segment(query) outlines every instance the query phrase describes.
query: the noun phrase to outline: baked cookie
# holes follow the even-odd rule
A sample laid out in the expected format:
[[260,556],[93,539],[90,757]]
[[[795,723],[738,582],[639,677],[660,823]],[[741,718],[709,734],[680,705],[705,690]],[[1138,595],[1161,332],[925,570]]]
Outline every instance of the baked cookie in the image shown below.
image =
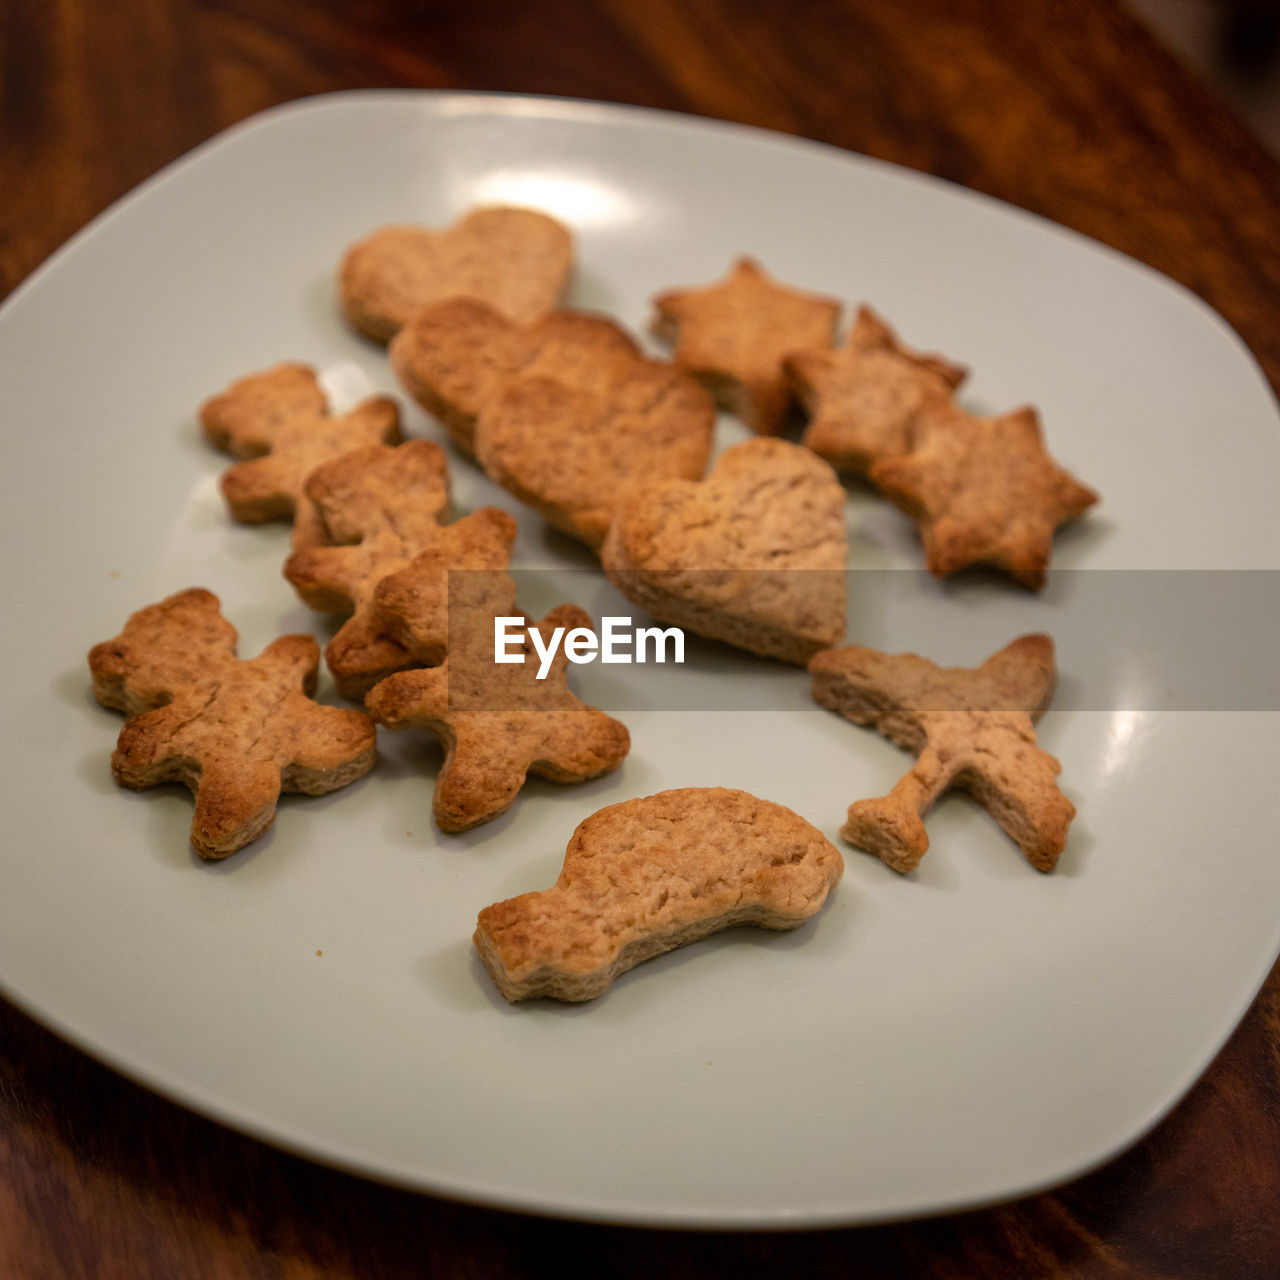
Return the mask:
[[308,697],[315,687],[320,648],[310,636],[289,635],[278,638],[254,660],[236,659],[236,630],[220,615],[218,598],[203,589],[188,589],[131,615],[120,635],[93,648],[88,658],[96,700],[128,715],[111,761],[119,785],[141,790],[166,782],[183,782],[196,795],[191,843],[202,858],[219,860],[263,834],[273,822],[281,791],[320,795],[342,787],[367,773],[375,761],[375,729],[367,714],[317,704]]
[[225,470],[220,485],[233,518],[249,524],[281,518],[294,519],[293,546],[297,549],[323,542],[323,529],[303,490],[307,477],[321,464],[365,444],[398,443],[400,436],[399,412],[395,402],[385,396],[367,399],[345,414],[332,414],[313,367],[296,363],[285,363],[240,379],[202,405],[199,417],[205,435],[214,446],[244,460]]
[[489,476],[557,527],[598,549],[619,509],[647,484],[670,479],[695,480],[703,475],[711,453],[715,419],[713,403],[697,382],[668,362],[639,359],[629,361],[606,390],[591,389],[540,376],[512,377],[480,413],[475,430],[476,458]]
[[815,700],[857,724],[875,727],[896,743],[918,754],[917,762],[886,797],[853,803],[841,836],[901,872],[913,871],[930,845],[921,817],[944,790],[955,787],[968,791],[999,822],[1037,869],[1051,872],[1062,850],[1076,809],[1057,787],[1060,762],[1037,746],[1033,724],[1050,702],[1056,679],[1053,642],[1046,634],[1022,636],[975,668],[942,668],[915,654],[890,655],[856,645],[819,653],[810,662]]
[[1053,535],[1057,526],[1098,502],[1098,495],[1056,464],[1045,450],[1037,414],[1030,406],[991,419],[970,415],[949,400],[929,400],[914,418],[912,452],[899,457],[881,459],[871,466],[869,476],[895,503],[919,522],[929,570],[939,578],[972,564],[990,564],[1006,570],[1021,584],[1036,591],[1046,582]]
[[485,507],[439,530],[430,545],[402,569],[384,576],[374,588],[371,615],[375,628],[398,643],[413,660],[432,667],[445,660],[449,647],[450,602],[462,593],[471,574],[505,572],[517,532],[516,521],[502,509]]
[[[567,686],[567,653],[562,644],[542,679],[537,678],[541,662],[527,634],[516,663],[495,663],[495,617],[518,616],[515,585],[508,572],[478,572],[450,574],[448,656],[439,667],[402,671],[379,682],[365,701],[375,721],[391,729],[424,728],[441,740],[447,756],[436,778],[433,808],[436,823],[445,832],[459,832],[492,819],[510,808],[530,773],[561,783],[584,781],[616,769],[630,749],[626,726],[579,700]],[[545,646],[555,631],[591,627],[590,617],[574,605],[560,605],[536,625]]]
[[544,376],[588,391],[605,393],[621,379],[642,353],[632,338],[607,316],[561,308],[523,325],[513,322],[485,302],[461,296],[428,306],[415,313],[393,340],[388,351],[392,366],[401,383],[420,405],[442,422],[458,447],[470,457],[475,453],[474,434],[477,415],[510,378],[518,374]]
[[751,257],[739,257],[726,278],[709,286],[663,292],[655,298],[654,334],[674,344],[674,361],[700,378],[723,406],[738,415],[753,431],[766,436],[781,433],[792,400],[783,361],[795,351],[832,347],[841,304],[836,300],[776,283]]
[[949,397],[965,378],[967,370],[936,355],[918,353],[903,345],[889,325],[869,307],[860,307],[847,344],[840,348],[803,350],[786,357],[787,376],[810,417],[802,442],[839,471],[865,473],[876,460],[909,452],[911,420],[928,397]]
[[287,559],[283,572],[307,605],[326,612],[351,615],[329,643],[324,654],[341,694],[359,700],[377,680],[414,662],[411,656],[380,629],[373,614],[373,593],[380,579],[405,567],[438,536],[449,501],[446,461],[440,446],[422,439],[395,446],[373,445],[350,452],[316,470],[307,481],[306,492],[322,520],[328,544],[297,551]]
[[789,809],[737,790],[694,788],[668,791],[606,807],[581,822],[569,841],[562,870],[553,888],[506,900],[481,910],[473,941],[503,997],[512,1002],[542,995],[566,1001],[586,1001],[603,993],[618,975],[645,960],[734,925],[749,924],[780,930],[795,928],[816,914],[843,873],[842,855],[820,832]]
[[572,263],[573,246],[570,232],[557,220],[533,209],[501,207],[474,208],[441,232],[407,224],[383,227],[349,248],[340,267],[339,288],[343,313],[354,328],[377,342],[387,343],[418,309],[448,298],[464,296],[483,300],[517,323],[531,320],[554,307],[567,281]]
[[838,642],[845,632],[845,571],[847,555],[844,490],[829,465],[798,445],[775,439],[752,439],[726,450],[704,482],[672,481],[646,488],[622,509],[600,551],[607,577],[631,600],[661,620],[760,654],[804,665],[813,654]]

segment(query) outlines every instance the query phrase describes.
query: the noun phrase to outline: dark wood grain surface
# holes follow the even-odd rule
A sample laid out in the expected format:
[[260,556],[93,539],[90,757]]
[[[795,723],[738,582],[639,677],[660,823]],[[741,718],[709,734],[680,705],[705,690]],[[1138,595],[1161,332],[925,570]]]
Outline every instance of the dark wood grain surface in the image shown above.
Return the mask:
[[[1198,292],[1242,334],[1275,388],[1280,386],[1280,166],[1117,5],[1096,0],[1067,5],[1041,0],[840,0],[796,6],[723,0],[547,0],[543,3],[250,0],[4,0],[0,5],[0,296],[9,292],[61,243],[144,177],[233,122],[279,102],[338,88],[401,86],[511,90],[603,99],[689,111],[804,135],[940,175],[1040,213],[1140,258]],[[100,1066],[0,1002],[0,1280],[52,1277],[503,1277],[572,1274],[711,1276],[775,1272],[823,1277],[1117,1277],[1275,1280],[1280,1274],[1280,968],[1224,1050],[1189,1096],[1135,1149],[1066,1187],[1007,1206],[927,1221],[835,1232],[731,1235],[627,1230],[526,1218],[392,1190],[293,1158],[183,1111]]]

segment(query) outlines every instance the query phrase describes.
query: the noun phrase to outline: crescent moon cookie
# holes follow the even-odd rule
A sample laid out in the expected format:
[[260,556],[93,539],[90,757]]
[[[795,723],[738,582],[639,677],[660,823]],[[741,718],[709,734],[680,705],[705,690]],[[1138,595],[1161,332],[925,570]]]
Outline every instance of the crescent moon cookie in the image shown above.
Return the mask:
[[972,564],[989,564],[1004,569],[1028,589],[1039,590],[1047,579],[1053,535],[1058,525],[1083,513],[1099,500],[1098,495],[1056,464],[1046,451],[1036,410],[1028,406],[994,418],[975,417],[948,400],[930,399],[913,420],[911,453],[881,459],[870,466],[869,477],[890,499],[919,522],[929,571],[940,578]]
[[361,446],[380,443],[395,444],[400,440],[399,412],[395,402],[385,396],[367,399],[345,414],[333,415],[313,368],[303,364],[287,363],[241,378],[203,404],[199,417],[205,435],[215,447],[243,459],[225,470],[220,485],[233,518],[244,523],[260,523],[279,518],[293,518],[293,548],[323,544],[324,527],[304,491],[305,481],[322,464]]
[[541,376],[590,392],[607,393],[643,355],[633,339],[608,316],[560,308],[524,325],[516,323],[485,302],[463,296],[429,306],[415,313],[390,344],[389,357],[399,381],[420,405],[443,423],[456,444],[468,456],[475,457],[475,426],[478,415],[514,375]]
[[845,492],[829,465],[801,446],[775,439],[750,439],[725,451],[705,481],[671,481],[644,489],[620,511],[600,553],[607,576],[627,597],[659,619],[761,655],[804,665],[816,652],[839,642],[845,631],[847,538],[845,527]]
[[568,843],[562,871],[553,887],[496,903],[480,912],[473,942],[501,994],[511,1002],[542,996],[568,1001],[586,1001],[601,995],[618,975],[645,960],[732,926],[750,924],[777,930],[795,929],[819,911],[844,871],[840,853],[818,830],[787,808],[737,790],[694,788],[668,791],[606,807],[581,822]]
[[976,668],[942,668],[916,654],[891,655],[857,645],[821,652],[810,661],[815,700],[855,723],[877,728],[894,742],[918,754],[916,763],[886,797],[853,803],[841,836],[901,872],[914,871],[930,844],[921,816],[949,788],[965,789],[997,820],[1038,870],[1052,871],[1062,850],[1076,809],[1057,787],[1060,762],[1037,746],[1034,724],[1050,701],[1056,680],[1053,643],[1045,634],[1020,636]]
[[377,683],[365,702],[375,721],[391,729],[422,728],[439,738],[447,753],[436,779],[432,812],[441,831],[459,832],[495,818],[511,807],[530,773],[560,783],[579,783],[617,769],[630,749],[627,727],[578,698],[567,685],[568,649],[575,632],[591,630],[591,618],[574,604],[559,605],[540,622],[527,627],[518,651],[496,661],[495,620],[501,617],[525,621],[516,604],[516,586],[509,573],[505,569],[451,573],[448,584],[448,654],[440,666],[398,672]]
[[876,460],[906,453],[910,446],[910,428],[915,414],[930,397],[948,398],[966,377],[966,369],[935,355],[918,353],[903,345],[889,325],[870,308],[862,306],[846,344],[841,348],[796,352],[785,361],[788,377],[811,417],[801,442],[841,472],[865,473]]
[[420,308],[452,297],[480,299],[517,323],[529,321],[554,307],[567,282],[572,265],[573,243],[569,231],[555,219],[532,209],[497,206],[472,209],[443,231],[408,224],[383,227],[347,249],[339,271],[339,292],[345,317],[356,330],[377,342],[387,343]]
[[128,717],[112,758],[113,773],[120,786],[141,790],[166,782],[183,782],[197,797],[190,841],[202,859],[222,859],[263,834],[273,824],[281,791],[321,795],[346,785],[366,774],[375,762],[375,729],[368,716],[359,711],[318,705],[312,700],[320,654],[312,636],[282,635],[253,660],[236,659],[236,630],[220,615],[218,598],[203,589],[189,589],[132,614],[120,635],[93,648],[88,657],[96,698],[102,705],[124,711]]
[[673,360],[702,380],[723,407],[738,415],[756,434],[775,435],[782,431],[793,399],[784,368],[785,359],[796,351],[832,347],[841,302],[778,283],[753,259],[742,255],[723,279],[705,287],[667,291],[654,297],[656,316],[652,327],[657,336],[674,344]]

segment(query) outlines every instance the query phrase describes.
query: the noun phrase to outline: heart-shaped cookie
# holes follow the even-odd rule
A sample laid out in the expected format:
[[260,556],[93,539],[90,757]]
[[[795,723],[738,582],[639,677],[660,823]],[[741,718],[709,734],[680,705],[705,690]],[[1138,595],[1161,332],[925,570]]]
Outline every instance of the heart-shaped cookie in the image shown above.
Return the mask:
[[710,454],[715,417],[712,399],[692,377],[667,362],[637,358],[623,369],[607,389],[573,385],[541,376],[512,377],[480,412],[475,429],[476,458],[492,479],[543,514],[551,523],[594,547],[600,547],[618,510],[643,486],[670,479],[692,480],[702,476]]
[[481,410],[516,375],[537,375],[602,393],[623,379],[642,354],[633,339],[609,317],[585,311],[556,309],[527,324],[517,324],[486,303],[462,296],[420,309],[395,337],[388,350],[392,366],[401,383],[415,400],[444,424],[457,446],[473,457],[475,424]]
[[572,263],[573,242],[567,229],[553,218],[529,208],[485,207],[472,210],[441,232],[414,225],[394,225],[381,228],[349,248],[340,267],[339,283],[342,308],[352,327],[378,342],[387,343],[420,307],[449,298],[464,296],[483,300],[514,321],[527,322],[553,307],[566,283]]
[[832,468],[805,448],[773,438],[757,438],[728,449],[704,482],[674,481],[646,488],[618,514],[600,553],[607,576],[630,599],[658,619],[757,653],[803,665],[818,651],[836,644],[844,634],[846,601],[844,575],[848,549],[844,515],[845,493]]

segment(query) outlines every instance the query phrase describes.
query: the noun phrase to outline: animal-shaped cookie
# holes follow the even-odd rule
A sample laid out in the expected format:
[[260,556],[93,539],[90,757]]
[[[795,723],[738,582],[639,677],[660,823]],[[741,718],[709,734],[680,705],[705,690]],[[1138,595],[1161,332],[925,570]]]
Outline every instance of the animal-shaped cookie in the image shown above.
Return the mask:
[[954,787],[968,791],[1002,826],[1038,870],[1051,871],[1062,851],[1075,808],[1056,786],[1061,764],[1037,745],[1033,724],[1051,700],[1056,678],[1052,639],[1044,634],[1022,636],[975,668],[942,668],[915,654],[890,655],[856,645],[819,653],[810,662],[815,700],[855,723],[875,727],[899,745],[918,754],[917,762],[886,797],[853,803],[842,836],[901,872],[913,871],[930,845],[921,817],[944,790]]
[[362,445],[381,443],[394,444],[400,440],[399,414],[395,402],[385,397],[369,398],[344,414],[333,414],[313,368],[299,363],[285,363],[238,380],[202,405],[199,417],[205,435],[213,445],[242,459],[223,472],[221,488],[233,518],[246,523],[259,523],[279,518],[293,518],[293,546],[298,549],[324,542],[323,528],[304,491],[305,480],[320,465]]
[[392,729],[423,728],[438,737],[447,753],[436,780],[433,807],[436,824],[446,832],[462,831],[496,817],[511,806],[530,773],[564,784],[583,781],[614,770],[628,753],[630,742],[626,726],[581,701],[567,686],[567,648],[558,643],[577,628],[590,630],[591,618],[574,605],[560,605],[535,626],[544,649],[557,642],[553,660],[541,658],[527,631],[520,646],[503,647],[514,661],[495,662],[495,617],[522,617],[516,605],[516,586],[506,571],[452,573],[449,579],[449,655],[439,667],[402,671],[379,682],[365,701],[375,721]]
[[392,341],[388,355],[400,381],[418,403],[443,423],[457,445],[469,456],[475,456],[475,422],[481,410],[514,375],[544,376],[587,391],[607,392],[642,355],[634,340],[609,317],[589,312],[558,309],[526,324],[517,324],[486,303],[464,296],[428,306],[415,313]]
[[394,447],[376,444],[348,453],[313,472],[305,488],[323,523],[329,544],[296,551],[285,563],[284,573],[306,603],[325,612],[351,615],[326,647],[326,659],[340,691],[346,697],[361,698],[379,678],[413,663],[410,655],[379,628],[372,607],[374,590],[381,578],[404,567],[437,536],[448,505],[447,467],[442,449],[431,441],[415,440]]
[[1077,516],[1098,501],[1098,495],[1056,464],[1045,450],[1037,414],[1031,406],[993,418],[974,417],[946,399],[930,399],[916,415],[912,428],[913,450],[904,456],[883,458],[870,466],[870,477],[896,504],[918,521],[929,571],[940,578],[968,565],[990,564],[1008,571],[1020,584],[1037,591],[1046,582],[1054,532],[1059,524]]
[[801,446],[774,439],[752,439],[726,450],[705,482],[674,481],[646,488],[624,507],[610,531],[600,555],[608,578],[631,600],[661,620],[757,653],[804,665],[815,652],[837,643],[844,633],[846,605],[844,572],[847,555],[844,490],[829,465]]
[[478,510],[448,526],[441,527],[431,543],[404,568],[382,578],[374,589],[371,616],[376,628],[402,646],[410,658],[430,667],[440,664],[448,654],[451,589],[460,607],[468,607],[464,593],[467,578],[474,573],[494,573],[506,570],[517,531],[514,519],[507,512],[491,507]]
[[505,900],[480,911],[474,942],[501,994],[510,1002],[544,995],[566,1001],[586,1001],[603,993],[618,975],[645,960],[733,925],[752,924],[776,930],[794,929],[817,913],[844,871],[840,853],[819,831],[787,808],[737,790],[692,788],[668,791],[606,807],[581,822],[568,843],[562,871],[553,888]]
[[738,415],[756,433],[773,436],[783,430],[792,399],[783,361],[795,351],[832,347],[841,304],[837,300],[782,285],[766,273],[753,258],[738,257],[727,277],[706,287],[666,291],[655,298],[654,333],[675,345],[673,360],[702,379],[723,406]]
[[810,416],[802,442],[839,471],[864,473],[876,460],[908,452],[912,419],[929,397],[948,397],[963,381],[967,370],[936,355],[917,353],[901,343],[892,329],[870,307],[860,307],[847,343],[840,348],[800,351],[785,359],[787,375]]
[[274,821],[281,791],[320,795],[344,786],[367,773],[375,761],[375,730],[368,716],[359,711],[318,705],[308,697],[315,686],[320,649],[310,636],[289,635],[278,638],[253,660],[236,659],[236,630],[220,615],[218,598],[203,589],[189,589],[132,614],[120,635],[91,649],[89,663],[98,702],[128,714],[111,761],[119,785],[140,790],[166,782],[183,782],[196,796],[191,842],[201,858],[216,859],[229,855],[264,833]]
[[639,359],[630,362],[606,390],[589,389],[539,375],[511,378],[480,413],[475,430],[476,458],[489,476],[557,527],[598,549],[620,508],[645,485],[669,479],[692,480],[703,476],[711,451],[715,417],[713,403],[697,382],[668,362]]
[[451,297],[479,298],[516,322],[528,321],[554,307],[567,281],[572,263],[573,246],[570,232],[555,219],[532,209],[496,206],[472,209],[443,231],[405,224],[383,227],[349,248],[340,267],[339,288],[343,311],[353,327],[375,341],[387,343],[418,309]]

